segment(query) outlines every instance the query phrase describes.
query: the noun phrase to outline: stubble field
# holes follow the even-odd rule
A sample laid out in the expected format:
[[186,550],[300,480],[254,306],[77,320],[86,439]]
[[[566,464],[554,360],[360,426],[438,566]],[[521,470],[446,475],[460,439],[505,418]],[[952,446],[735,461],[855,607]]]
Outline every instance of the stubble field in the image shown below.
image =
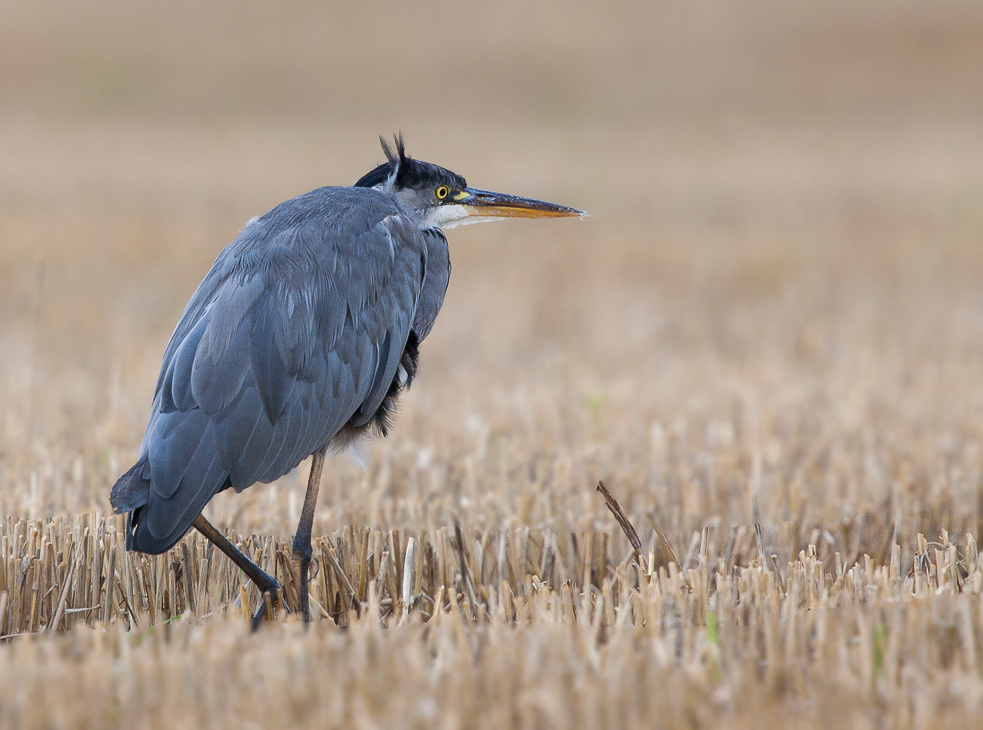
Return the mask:
[[[0,23],[0,679],[0,727],[930,727],[973,726],[983,710],[983,574],[976,543],[983,511],[983,136],[983,27],[973,4],[831,3],[793,9],[747,1],[703,13],[684,6],[503,5],[495,12],[439,3],[425,13],[291,6],[273,17],[259,5],[96,5],[9,9]],[[107,514],[110,485],[136,459],[160,360],[173,324],[208,265],[248,218],[314,186],[351,183],[382,159],[375,137],[402,129],[411,154],[461,172],[472,185],[552,200],[590,210],[587,221],[519,222],[450,230],[453,281],[392,435],[374,444],[367,468],[340,457],[327,462],[316,518],[312,626],[287,618],[247,632],[256,590],[196,534],[158,558],[125,553],[120,519]],[[280,578],[296,600],[286,561],[306,482],[307,464],[278,482],[215,498],[205,514]],[[594,488],[603,479],[641,537],[638,555]]]

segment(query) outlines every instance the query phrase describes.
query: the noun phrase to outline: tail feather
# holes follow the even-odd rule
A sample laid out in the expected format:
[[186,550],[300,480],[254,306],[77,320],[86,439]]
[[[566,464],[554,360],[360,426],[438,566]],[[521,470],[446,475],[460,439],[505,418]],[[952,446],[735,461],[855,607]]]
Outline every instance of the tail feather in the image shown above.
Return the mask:
[[110,501],[115,513],[130,512],[148,503],[150,496],[150,475],[147,460],[142,459],[118,479],[111,491]]
[[135,532],[145,508],[149,501],[151,486],[149,464],[146,459],[142,459],[118,479],[111,491],[110,502],[116,514],[127,513],[126,538],[126,550],[140,549],[135,540]]
[[[144,460],[135,465],[118,480],[111,493],[110,501],[116,513],[127,513],[126,538],[126,549],[149,554],[160,554],[170,549],[181,539],[209,499],[216,493],[232,486],[230,479],[217,464],[214,458],[201,480],[189,480],[188,488],[200,481],[202,486],[184,499],[177,499],[174,505],[168,505],[165,500],[152,494],[149,464]],[[175,512],[183,502],[188,502],[179,513]]]
[[[201,495],[161,534],[155,534],[148,523],[159,522],[160,515],[155,512],[168,511],[159,497],[153,497],[149,461],[142,459],[118,479],[111,492],[110,501],[115,513],[127,513],[126,536],[126,549],[149,554],[159,554],[167,551],[180,540],[209,497],[214,494],[214,490],[207,490]],[[152,509],[156,500],[158,508]]]

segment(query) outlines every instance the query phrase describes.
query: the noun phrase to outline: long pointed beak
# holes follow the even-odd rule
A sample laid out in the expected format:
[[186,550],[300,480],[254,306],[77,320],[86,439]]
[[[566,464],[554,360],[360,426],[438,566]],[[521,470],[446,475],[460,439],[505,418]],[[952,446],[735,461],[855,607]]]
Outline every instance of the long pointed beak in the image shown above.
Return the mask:
[[456,195],[454,202],[464,207],[469,217],[486,218],[505,218],[509,217],[530,218],[548,218],[578,216],[584,219],[588,214],[583,211],[549,202],[487,191],[469,187]]

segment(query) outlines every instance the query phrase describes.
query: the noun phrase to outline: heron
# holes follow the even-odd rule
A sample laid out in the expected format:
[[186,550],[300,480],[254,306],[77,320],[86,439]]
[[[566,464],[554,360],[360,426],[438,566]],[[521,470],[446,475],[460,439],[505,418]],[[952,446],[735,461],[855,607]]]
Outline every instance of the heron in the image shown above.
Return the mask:
[[269,483],[289,473],[308,457],[312,457],[306,492],[291,552],[291,567],[298,592],[296,608],[309,623],[309,567],[312,556],[312,525],[326,453],[356,448],[370,434],[388,435],[399,394],[410,386],[417,371],[419,347],[433,327],[447,289],[451,268],[447,241],[442,231],[457,225],[511,218],[549,218],[587,215],[581,211],[553,203],[472,188],[458,173],[407,156],[401,134],[390,145],[380,137],[386,160],[349,187],[323,187],[291,199],[249,222],[218,257],[188,302],[166,348],[139,457],[112,487],[110,501],[115,513],[126,513],[126,549],[156,555],[169,550],[193,527],[230,558],[259,589],[261,598],[251,623],[254,629],[281,608],[289,612],[278,580],[260,568],[204,517],[202,510],[216,494],[230,488],[238,493],[258,482]]

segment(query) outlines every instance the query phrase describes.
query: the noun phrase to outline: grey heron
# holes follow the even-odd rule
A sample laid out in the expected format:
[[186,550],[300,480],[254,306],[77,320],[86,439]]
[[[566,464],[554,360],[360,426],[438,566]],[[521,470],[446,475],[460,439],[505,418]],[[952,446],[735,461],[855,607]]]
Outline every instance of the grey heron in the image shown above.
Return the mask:
[[202,510],[213,496],[230,487],[238,493],[256,483],[276,480],[313,455],[305,498],[292,548],[292,567],[299,595],[298,609],[309,622],[308,569],[312,554],[311,529],[326,451],[346,448],[373,432],[386,436],[398,396],[412,382],[417,369],[419,345],[432,330],[451,275],[448,246],[441,228],[508,217],[542,218],[586,215],[566,206],[471,188],[462,177],[444,168],[409,157],[399,136],[393,149],[382,139],[386,160],[350,187],[324,187],[287,201],[251,221],[219,255],[188,303],[165,350],[148,425],[136,464],[118,479],[109,498],[116,513],[127,513],[126,548],[156,555],[173,547],[192,526],[230,557],[259,588],[262,598],[252,626],[277,605],[286,609],[281,587],[204,518]]

